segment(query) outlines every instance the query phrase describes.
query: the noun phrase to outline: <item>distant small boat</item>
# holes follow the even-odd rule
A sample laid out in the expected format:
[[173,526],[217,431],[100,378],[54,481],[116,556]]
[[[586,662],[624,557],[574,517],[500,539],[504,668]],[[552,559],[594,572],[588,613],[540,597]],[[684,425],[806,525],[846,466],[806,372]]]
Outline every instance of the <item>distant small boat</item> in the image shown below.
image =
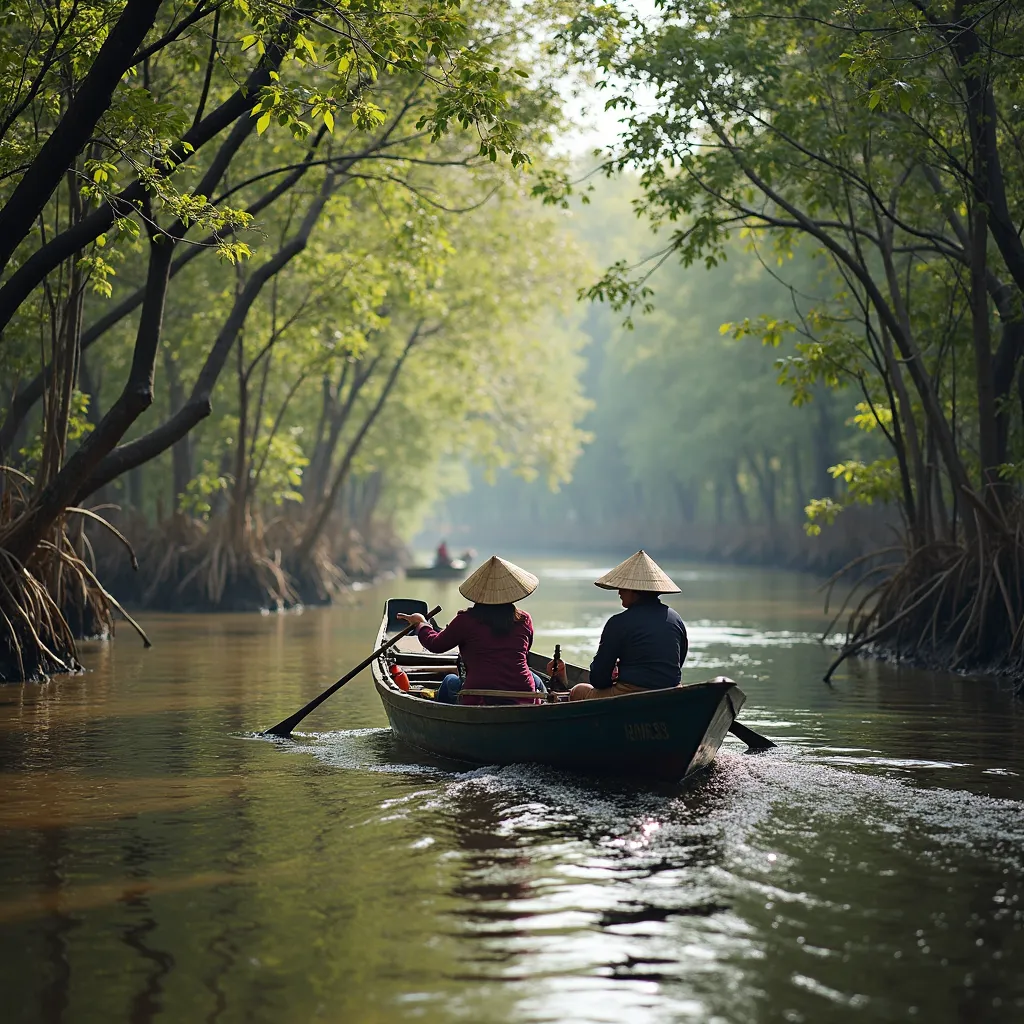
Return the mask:
[[[372,674],[395,737],[434,755],[473,764],[538,763],[602,776],[627,775],[676,782],[711,764],[746,697],[733,681],[723,677],[707,682],[597,700],[475,706],[435,703],[429,696],[446,673],[455,671],[456,653],[437,655],[426,651],[414,635],[409,635],[372,663]],[[395,598],[386,603],[376,647],[405,626],[396,613],[428,612],[425,602]],[[391,679],[390,664],[400,664],[413,681],[410,692],[402,692]],[[566,664],[569,685],[590,679],[587,670]],[[545,675],[547,659],[531,651],[527,659],[532,670]],[[497,691],[476,691],[498,697]]]
[[430,579],[455,580],[464,578],[470,569],[471,561],[467,559],[455,558],[448,565],[436,564],[432,566],[412,566],[405,569],[405,577],[412,579]]

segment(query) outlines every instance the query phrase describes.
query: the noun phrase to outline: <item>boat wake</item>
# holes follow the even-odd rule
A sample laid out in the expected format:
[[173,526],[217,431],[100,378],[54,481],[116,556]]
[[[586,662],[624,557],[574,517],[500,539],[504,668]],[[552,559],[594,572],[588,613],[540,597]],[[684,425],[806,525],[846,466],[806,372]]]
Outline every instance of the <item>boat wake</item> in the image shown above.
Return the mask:
[[[902,967],[942,978],[984,946],[1005,993],[1024,987],[1007,979],[1000,957],[1012,958],[1023,918],[1020,879],[1024,864],[1024,803],[935,785],[935,772],[954,779],[955,762],[882,759],[867,751],[788,742],[755,757],[725,748],[707,771],[680,785],[654,785],[588,778],[530,764],[457,770],[399,748],[388,730],[364,729],[302,736],[290,747],[341,771],[386,772],[409,781],[364,791],[374,807],[360,827],[391,829],[408,861],[448,879],[450,927],[439,935],[447,950],[438,967],[449,981],[500,984],[518,1006],[518,1020],[601,1022],[629,1019],[683,1022],[758,1020],[764,992],[794,1020],[845,1021],[850,1012],[880,1020],[905,1020],[920,996]],[[878,973],[877,964],[891,964],[895,974]]]
[[740,860],[774,853],[776,867],[786,856],[785,848],[807,834],[840,836],[863,832],[885,836],[892,850],[931,848],[929,856],[942,861],[942,850],[974,850],[1016,871],[1024,869],[1024,802],[916,783],[914,769],[938,770],[965,767],[961,762],[882,758],[853,748],[809,748],[783,744],[771,753],[751,756],[724,748],[708,771],[680,784],[637,783],[626,779],[594,779],[538,765],[485,766],[471,769],[400,744],[388,728],[369,728],[297,735],[286,747],[341,770],[435,777],[431,807],[442,810],[485,801],[495,805],[497,835],[538,837],[550,829],[559,835],[584,836],[615,849],[655,849],[669,847],[687,834],[713,834]]

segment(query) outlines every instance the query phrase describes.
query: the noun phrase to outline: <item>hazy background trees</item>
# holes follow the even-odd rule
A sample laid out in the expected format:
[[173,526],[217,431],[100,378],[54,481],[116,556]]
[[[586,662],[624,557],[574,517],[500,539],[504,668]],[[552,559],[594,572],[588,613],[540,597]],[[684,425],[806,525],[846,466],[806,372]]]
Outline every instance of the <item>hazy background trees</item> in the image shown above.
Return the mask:
[[[774,348],[790,335],[796,352],[785,358],[783,380],[799,404],[821,387],[857,389],[856,424],[886,444],[874,459],[847,459],[834,470],[846,485],[844,495],[819,497],[809,509],[814,526],[834,521],[851,502],[890,501],[899,507],[905,530],[878,582],[855,610],[844,656],[874,642],[948,664],[1021,664],[1024,657],[1024,548],[1020,542],[1022,413],[1020,383],[1024,341],[1020,100],[1024,17],[1001,2],[860,4],[838,10],[826,2],[664,2],[642,13],[625,4],[592,4],[567,20],[562,39],[580,62],[595,69],[610,106],[623,112],[621,136],[607,152],[606,172],[637,171],[642,185],[638,212],[669,235],[660,258],[714,266],[740,237],[752,238],[784,261],[809,246],[824,259],[838,286],[782,323],[770,313],[732,326],[733,337],[757,336]],[[619,259],[589,293],[632,310],[648,303],[647,267]],[[548,200],[558,200],[566,185],[545,181]]]
[[[813,499],[838,496],[844,489],[829,470],[846,459],[879,455],[879,442],[854,426],[858,396],[848,389],[815,388],[810,402],[798,409],[779,382],[783,361],[797,354],[791,336],[780,337],[778,347],[722,330],[724,324],[762,317],[786,323],[836,288],[828,267],[807,247],[780,261],[751,238],[734,238],[713,268],[665,261],[650,279],[652,309],[625,327],[622,315],[600,303],[587,306],[581,328],[587,339],[584,385],[593,405],[582,425],[592,436],[569,482],[552,492],[544,480],[527,481],[508,470],[490,488],[481,472],[470,493],[450,499],[430,520],[430,528],[493,543],[529,544],[539,540],[584,550],[645,544],[657,550],[696,557],[733,558],[820,568],[836,567],[883,536],[886,522],[897,519],[893,509],[854,514],[855,524],[817,539],[806,537],[806,509]],[[609,180],[591,176],[587,204],[575,202],[563,214],[563,229],[574,236],[596,264],[610,253],[634,265],[663,247],[663,238],[636,216],[633,204],[642,194],[638,177],[628,174]]]

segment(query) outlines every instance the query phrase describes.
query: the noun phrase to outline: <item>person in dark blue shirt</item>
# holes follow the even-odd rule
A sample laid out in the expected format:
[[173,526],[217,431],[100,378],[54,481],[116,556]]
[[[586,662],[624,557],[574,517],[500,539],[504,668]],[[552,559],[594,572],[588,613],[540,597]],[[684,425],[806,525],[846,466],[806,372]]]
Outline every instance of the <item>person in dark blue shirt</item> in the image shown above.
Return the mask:
[[686,628],[679,614],[659,600],[659,594],[680,592],[678,587],[642,549],[595,582],[598,587],[617,590],[625,610],[609,619],[605,625],[597,652],[590,666],[590,682],[574,685],[570,696],[572,700],[601,698],[677,686],[681,678],[681,667],[689,649]]

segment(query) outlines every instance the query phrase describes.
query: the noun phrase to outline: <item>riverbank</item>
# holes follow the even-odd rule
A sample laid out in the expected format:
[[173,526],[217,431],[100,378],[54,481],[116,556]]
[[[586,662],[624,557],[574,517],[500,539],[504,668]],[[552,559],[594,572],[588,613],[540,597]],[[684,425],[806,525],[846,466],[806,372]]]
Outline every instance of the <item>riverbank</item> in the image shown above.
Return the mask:
[[90,538],[99,579],[115,598],[130,609],[194,613],[253,612],[329,604],[357,583],[369,583],[407,563],[409,552],[391,528],[375,524],[362,530],[339,523],[332,524],[308,558],[300,560],[294,556],[296,527],[281,518],[268,524],[250,518],[245,530],[235,530],[223,520],[209,523],[179,514],[155,524],[130,514],[119,516],[115,524],[137,556],[138,568],[134,570],[124,548],[106,531],[94,531]]
[[896,542],[896,524],[892,515],[879,508],[850,508],[817,536],[807,535],[803,522],[749,523],[684,523],[677,519],[663,520],[640,513],[630,521],[597,522],[571,517],[560,520],[537,522],[527,516],[515,521],[504,520],[489,529],[486,524],[476,524],[471,534],[466,526],[439,520],[428,525],[421,536],[426,544],[433,536],[450,533],[461,543],[470,541],[479,549],[502,550],[542,548],[581,556],[603,551],[620,558],[642,546],[656,556],[691,561],[796,570],[828,577],[857,559],[870,558],[873,553]]
[[[962,667],[950,667],[955,652],[953,643],[943,649],[921,652],[907,653],[880,645],[869,645],[859,649],[846,660],[853,661],[879,662],[890,665],[903,667],[924,673],[944,675],[969,680],[976,680],[994,684],[1002,690],[1011,692],[1017,700],[1024,702],[1024,675],[1019,666],[1008,665],[1005,660],[998,662],[978,662]],[[842,645],[836,645],[835,649],[839,654]]]

